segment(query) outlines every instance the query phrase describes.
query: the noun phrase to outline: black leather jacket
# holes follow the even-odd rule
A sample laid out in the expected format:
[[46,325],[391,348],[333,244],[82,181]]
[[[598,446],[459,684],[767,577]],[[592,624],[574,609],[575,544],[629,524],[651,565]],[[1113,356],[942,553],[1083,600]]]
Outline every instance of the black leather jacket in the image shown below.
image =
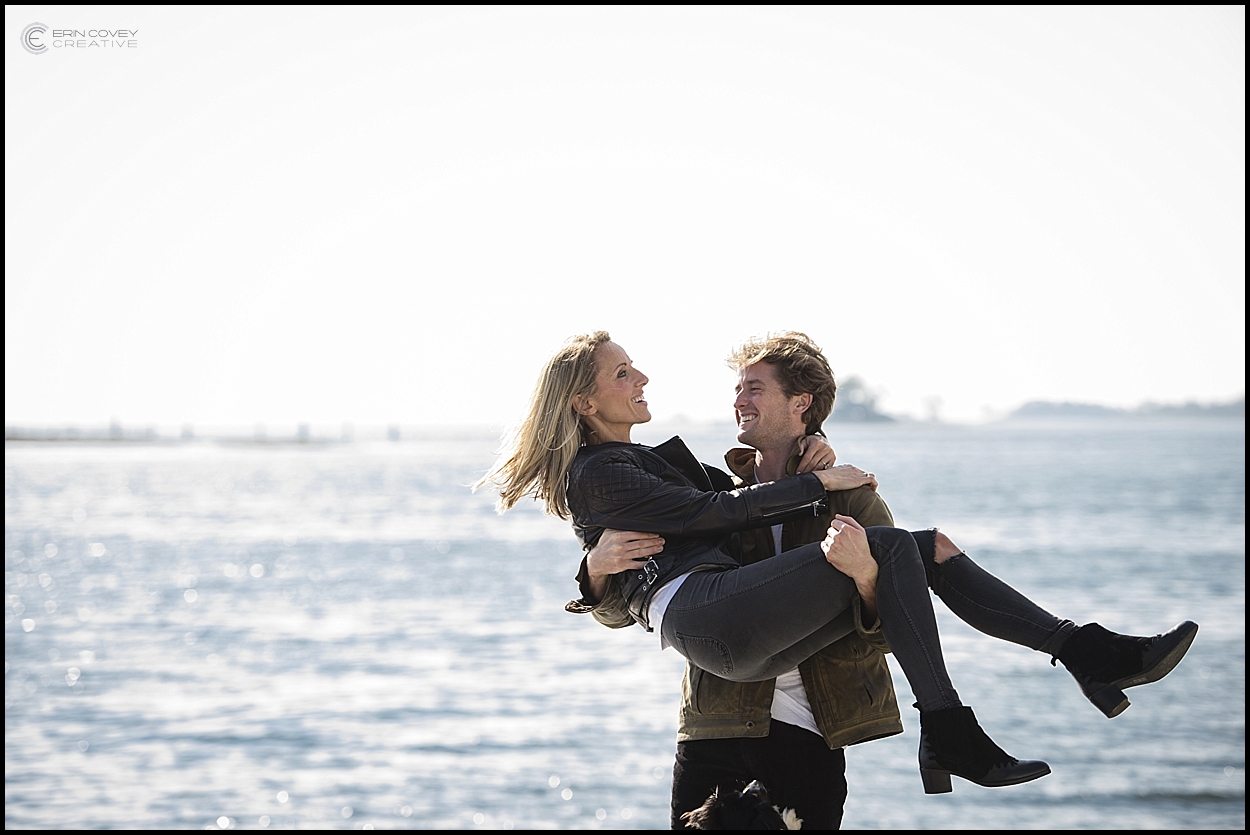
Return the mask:
[[[670,580],[696,568],[726,570],[740,565],[733,555],[739,552],[731,540],[735,532],[779,523],[803,515],[815,515],[824,509],[828,498],[817,476],[806,474],[769,483],[733,489],[732,481],[723,472],[701,465],[679,437],[675,437],[656,447],[616,442],[582,447],[570,469],[567,496],[575,531],[587,551],[597,543],[605,528],[649,532],[664,536],[665,548],[642,568],[613,575],[634,620],[651,632],[645,613],[656,590]],[[579,578],[586,597],[585,570]]]

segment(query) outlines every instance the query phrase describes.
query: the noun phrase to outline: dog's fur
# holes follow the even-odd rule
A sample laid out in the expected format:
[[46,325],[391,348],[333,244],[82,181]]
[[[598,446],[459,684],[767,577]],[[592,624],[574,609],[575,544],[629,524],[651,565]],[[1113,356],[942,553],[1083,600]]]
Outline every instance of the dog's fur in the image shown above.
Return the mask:
[[681,816],[687,828],[707,830],[719,829],[728,830],[799,830],[803,822],[792,809],[781,810],[772,805],[766,789],[757,781],[753,781],[738,792],[722,792],[718,786],[702,806]]

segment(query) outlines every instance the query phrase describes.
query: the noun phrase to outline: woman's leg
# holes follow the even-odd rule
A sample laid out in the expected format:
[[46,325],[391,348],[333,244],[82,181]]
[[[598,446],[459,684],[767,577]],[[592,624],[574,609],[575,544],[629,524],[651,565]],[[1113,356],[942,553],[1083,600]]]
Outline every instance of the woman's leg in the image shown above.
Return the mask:
[[[668,605],[661,626],[664,637],[697,666],[730,680],[745,681],[772,678],[853,629],[851,610],[855,593],[854,582],[830,566],[818,542],[745,567],[719,572],[701,572],[689,576]],[[926,793],[949,792],[953,773],[984,786],[1012,785],[1036,779],[1051,771],[1043,761],[1018,761],[996,745],[983,731],[969,708],[962,706],[946,672],[919,548],[910,533],[894,528],[874,527],[866,529],[870,551],[879,568],[876,602],[885,636],[909,681],[921,712],[920,766]]]
[[[1059,619],[978,565],[964,553],[958,551],[946,537],[935,530],[911,532],[920,551],[928,585],[957,617],[983,633],[1039,651],[1055,654],[1076,628],[1074,622]],[[949,546],[942,551],[957,550],[953,556],[939,555],[939,544]]]
[[[851,609],[856,590],[853,581],[828,564],[818,542],[742,568],[721,572],[699,572],[688,578],[667,608],[661,627],[666,639],[696,665],[723,678],[738,681],[767,680],[791,668],[853,629]],[[946,672],[920,554],[911,535],[895,528],[867,528],[869,547],[879,567],[877,602],[884,633],[924,711],[956,706],[961,704]]]
[[979,631],[1050,655],[1064,664],[1089,699],[1110,719],[1122,713],[1130,704],[1123,689],[1161,680],[1181,661],[1196,636],[1198,625],[1187,620],[1166,633],[1144,637],[1117,634],[1093,622],[1078,628],[1072,621],[1057,618],[976,564],[944,535],[934,530],[912,532],[919,548],[929,585],[952,612]]
[[[763,681],[793,669],[817,651],[854,631],[852,600],[856,593],[854,582],[828,565],[817,543],[796,549],[747,567],[725,571],[695,573],[687,578],[668,606],[660,627],[666,640],[694,664],[715,675],[733,681]],[[767,565],[773,570],[765,573],[758,568]]]

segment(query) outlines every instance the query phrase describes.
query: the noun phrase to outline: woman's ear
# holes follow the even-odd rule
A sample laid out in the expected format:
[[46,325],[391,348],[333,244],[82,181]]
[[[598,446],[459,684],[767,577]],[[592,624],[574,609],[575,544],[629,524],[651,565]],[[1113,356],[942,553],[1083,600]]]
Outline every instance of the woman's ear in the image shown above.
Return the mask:
[[573,410],[583,417],[586,417],[595,414],[596,410],[595,406],[589,402],[585,395],[574,395],[572,402]]

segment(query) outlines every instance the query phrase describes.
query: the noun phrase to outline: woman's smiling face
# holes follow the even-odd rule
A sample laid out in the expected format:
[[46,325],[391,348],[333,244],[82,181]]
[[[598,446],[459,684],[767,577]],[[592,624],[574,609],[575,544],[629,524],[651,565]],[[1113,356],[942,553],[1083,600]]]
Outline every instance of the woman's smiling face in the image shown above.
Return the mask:
[[633,425],[651,421],[651,415],[642,389],[650,380],[633,365],[625,351],[614,342],[608,342],[595,349],[595,360],[598,367],[595,393],[575,400],[575,407],[594,433],[596,442],[617,441],[630,441],[630,429]]

